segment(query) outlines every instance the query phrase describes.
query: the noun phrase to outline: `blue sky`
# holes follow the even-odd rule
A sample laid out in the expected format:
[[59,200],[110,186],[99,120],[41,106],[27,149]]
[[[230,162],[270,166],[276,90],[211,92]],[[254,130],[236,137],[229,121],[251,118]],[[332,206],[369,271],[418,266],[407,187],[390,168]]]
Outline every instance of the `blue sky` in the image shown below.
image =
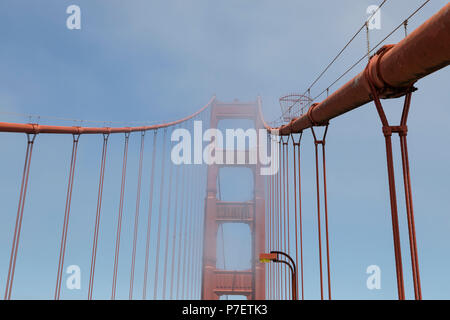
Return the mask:
[[[11,115],[15,113],[41,115],[40,123],[75,125],[73,121],[54,120],[47,117],[123,122],[135,121],[158,122],[188,115],[204,105],[214,93],[220,101],[255,101],[260,94],[266,119],[275,119],[279,114],[278,98],[286,93],[305,89],[366,19],[366,7],[380,1],[275,1],[271,0],[227,1],[41,1],[5,0],[0,3],[0,121],[27,122],[29,118]],[[384,147],[380,123],[373,105],[368,104],[331,122],[327,142],[328,180],[333,279],[334,298],[391,299],[396,297],[395,276]],[[408,134],[417,235],[424,298],[449,299],[450,278],[447,274],[450,266],[449,215],[449,136],[447,128],[450,75],[446,69],[417,82],[418,91],[413,95]],[[42,136],[38,139],[33,160],[13,298],[52,298],[65,196],[71,144],[71,137]],[[100,157],[100,139],[82,137],[75,186],[66,264],[80,264],[85,270],[81,292],[62,291],[65,298],[85,298]],[[4,289],[26,139],[17,134],[0,134],[0,197],[2,204],[0,234],[0,287]],[[104,232],[100,242],[104,253],[98,262],[96,298],[109,298],[114,233],[116,222],[123,136],[111,137],[110,154],[115,155],[108,160],[105,200],[102,224]],[[311,133],[304,134],[302,164],[304,199],[306,260],[305,267],[307,298],[318,298],[313,152]],[[387,1],[381,12],[382,29],[371,31],[371,42],[375,43],[405,19],[422,1]],[[366,52],[366,38],[361,34],[338,61],[312,90],[313,95],[321,91],[352,63]],[[412,297],[408,244],[400,167],[396,166],[405,279],[408,299]],[[139,138],[130,141],[130,187],[126,191],[126,228],[132,225]],[[409,30],[413,30],[448,2],[432,0],[409,23]],[[366,267],[372,264],[380,265],[382,272],[382,290],[369,291],[366,287]],[[66,29],[66,7],[72,4],[80,5],[82,13],[82,30]],[[401,100],[384,102],[390,119],[400,119]],[[122,298],[127,298],[127,275],[119,272],[119,285],[124,291]],[[330,90],[335,89],[364,68],[362,64]],[[397,43],[404,35],[400,29],[387,43]],[[120,270],[129,270],[129,257],[124,255]],[[147,160],[151,149],[150,139],[146,139]],[[125,236],[124,247],[129,247],[131,237]],[[144,168],[144,176],[149,177],[149,165]],[[230,184],[229,193],[238,194]],[[239,259],[229,258],[237,264]]]

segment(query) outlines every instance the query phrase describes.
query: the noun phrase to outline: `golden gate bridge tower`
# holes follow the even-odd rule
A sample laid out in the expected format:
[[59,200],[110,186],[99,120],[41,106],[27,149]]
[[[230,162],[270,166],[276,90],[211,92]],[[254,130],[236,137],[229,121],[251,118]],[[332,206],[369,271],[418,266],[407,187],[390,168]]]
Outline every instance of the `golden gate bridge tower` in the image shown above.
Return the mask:
[[[232,164],[213,164],[208,166],[207,175],[207,188],[205,204],[204,242],[202,268],[202,276],[201,299],[218,299],[223,295],[242,295],[250,299],[265,299],[265,267],[258,259],[259,253],[264,251],[265,245],[265,214],[264,181],[260,173],[260,167],[258,163],[252,165],[248,160],[243,164],[237,164],[235,160]],[[219,225],[225,223],[247,223],[251,231],[251,265],[249,270],[223,270],[217,268],[217,241]],[[223,201],[217,198],[217,181],[219,174],[219,169],[224,166],[245,167],[252,171],[254,184],[253,199],[245,202],[237,202]],[[255,128],[261,128],[262,124],[259,115],[257,102],[247,103],[236,101],[232,103],[222,103],[215,100],[211,106],[210,128],[217,128],[219,120],[232,119],[244,119],[253,121]],[[237,152],[244,152],[247,160],[249,151],[238,150],[233,154],[237,157]]]

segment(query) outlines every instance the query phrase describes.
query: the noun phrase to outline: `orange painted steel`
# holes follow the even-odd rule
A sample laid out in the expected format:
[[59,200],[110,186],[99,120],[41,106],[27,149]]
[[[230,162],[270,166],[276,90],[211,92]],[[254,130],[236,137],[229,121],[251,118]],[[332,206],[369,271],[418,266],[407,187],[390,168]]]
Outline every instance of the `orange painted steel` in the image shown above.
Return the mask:
[[[172,192],[172,178],[173,164],[169,164],[170,167],[169,172],[169,188],[167,208],[167,215],[166,232],[165,230],[166,236],[165,240],[166,246],[164,253],[164,269],[163,280],[162,299],[165,300],[166,292],[167,271],[168,267],[169,240],[170,227],[171,215],[172,215],[171,208],[172,200],[171,202]],[[175,170],[175,187],[178,183],[178,166]],[[176,202],[177,194],[175,194],[175,208],[176,206]]]
[[142,174],[143,162],[143,158],[145,143],[145,130],[141,134],[141,140],[139,156],[138,178],[137,185],[137,189],[136,204],[134,224],[133,239],[132,259],[131,264],[130,279],[129,296],[129,300],[132,300],[133,296],[134,279],[135,267],[136,249],[137,245],[137,239],[139,224],[140,203],[141,191]]
[[[185,176],[185,171],[183,167],[179,166],[177,167],[181,172],[181,183],[176,183],[175,207],[174,214],[175,214],[174,221],[173,241],[172,252],[171,272],[170,281],[170,297],[177,297],[173,294],[174,278],[176,264],[175,261],[176,257],[175,252],[177,236],[180,240],[181,238],[177,231],[177,226],[180,219],[182,208],[183,192],[184,188]],[[179,207],[178,203],[181,202]],[[180,197],[177,195],[180,193]],[[181,247],[180,245],[177,247]],[[179,254],[178,259],[179,261]],[[181,188],[178,187],[181,186]],[[181,224],[180,227],[181,230]],[[178,177],[177,180],[178,182]]]
[[[406,208],[408,227],[412,270],[415,298],[417,301],[422,299],[416,239],[413,208],[409,165],[407,145],[407,122],[411,101],[412,92],[416,89],[411,85],[404,89],[405,96],[402,115],[399,126],[390,126],[380,100],[380,93],[374,84],[375,80],[367,67],[364,74],[370,87],[378,114],[382,124],[382,129],[385,139],[389,186],[394,245],[397,279],[398,297],[401,301],[405,299],[405,295],[403,279],[402,258],[400,240],[395,180],[392,146],[392,133],[398,133],[400,138],[400,142],[403,174],[405,194]],[[382,55],[388,51],[386,50],[379,54]]]
[[104,179],[106,162],[107,150],[109,134],[103,134],[103,143],[101,163],[99,184],[97,204],[95,223],[94,231],[94,235],[91,260],[90,275],[89,285],[88,290],[88,300],[92,300],[93,295],[93,291],[95,272],[96,261],[98,245],[98,239],[100,223],[103,191]]
[[[301,295],[301,299],[304,300],[303,268],[303,241],[302,218],[302,212],[301,189],[301,179],[300,156],[300,150],[302,134],[300,134],[297,142],[292,135],[293,150],[294,190],[294,197],[295,219],[295,263],[298,269],[299,264],[298,261],[298,235],[300,238],[300,265]],[[297,193],[297,167],[296,163],[298,163],[298,196]],[[296,286],[298,289],[298,276],[296,279]],[[298,203],[298,219],[297,216],[297,201]],[[295,153],[297,148],[297,158]]]
[[65,254],[68,229],[69,219],[71,204],[73,185],[74,179],[77,154],[79,138],[79,135],[73,135],[73,144],[72,149],[71,162],[69,172],[69,179],[67,191],[63,228],[61,239],[60,251],[58,265],[57,279],[55,292],[54,299],[59,301],[60,297],[62,276],[64,265]]
[[[180,231],[178,235],[178,250],[182,252],[181,248],[186,242],[184,239],[183,226],[186,225],[186,214],[185,214],[187,199],[187,191],[185,190],[190,190],[188,186],[189,181],[190,177],[188,175],[190,171],[186,173],[187,169],[183,168],[183,175],[182,179],[183,181],[181,191],[181,197],[180,204],[181,202],[180,215]],[[180,296],[181,281],[180,278],[182,273],[181,270],[181,266],[182,254],[179,254],[177,261],[177,273],[176,271],[177,277],[176,282],[177,286],[176,293],[176,299],[179,299],[183,296]],[[186,198],[186,203],[185,201]]]
[[148,267],[149,256],[150,244],[150,240],[152,213],[153,208],[154,180],[155,162],[156,152],[157,132],[159,131],[154,131],[152,151],[151,170],[150,186],[149,197],[149,205],[147,217],[146,243],[145,263],[144,268],[143,291],[142,299],[145,300],[147,295],[147,289]]
[[[450,3],[449,3],[401,41],[397,44],[383,47],[382,50],[390,49],[383,56],[377,55],[368,63],[368,69],[374,80],[375,87],[382,90],[381,98],[398,97],[398,92],[395,88],[406,88],[418,80],[449,65],[450,61]],[[290,122],[277,128],[273,128],[263,121],[266,129],[275,134],[286,135],[299,132],[314,125],[311,119],[318,123],[324,123],[338,116],[365,104],[373,100],[369,85],[362,71],[361,72],[312,109],[309,116],[305,115],[294,119]]]
[[14,235],[9,264],[7,279],[7,281],[4,298],[6,300],[10,300],[11,298],[12,289],[15,271],[16,262],[19,245],[24,209],[26,197],[28,182],[30,167],[31,160],[34,142],[36,135],[32,134],[27,134],[27,146],[25,160],[20,191],[19,201],[15,224]]
[[111,296],[111,300],[115,300],[117,284],[118,265],[119,259],[120,245],[122,225],[123,210],[124,200],[125,184],[127,164],[128,151],[128,147],[129,137],[130,133],[125,133],[125,139],[122,170],[121,184],[119,206],[118,223],[117,227],[116,238],[116,244],[114,261],[113,278],[112,291]]
[[[165,166],[166,152],[167,146],[163,145],[162,157],[161,178],[159,192],[159,206],[158,217],[157,232],[156,255],[154,265],[155,263],[154,283],[153,288],[154,290],[153,295],[153,299],[156,300],[157,298],[159,278],[158,276],[159,270],[160,261],[159,257],[160,255],[161,239],[161,234],[163,211],[163,205],[164,187],[164,183],[166,179],[165,174]],[[164,132],[163,141],[166,141],[167,132],[165,128]]]
[[79,134],[77,135],[86,134],[106,134],[125,133],[155,130],[170,127],[182,123],[195,117],[209,107],[213,103],[216,98],[214,95],[207,104],[194,113],[184,118],[175,121],[159,124],[147,126],[125,127],[92,127],[70,126],[60,126],[42,125],[30,123],[26,124],[18,123],[0,122],[0,132],[18,132],[32,134]]
[[[242,271],[230,270],[221,270],[217,268],[217,234],[220,224],[224,223],[222,210],[223,204],[217,197],[217,179],[220,168],[227,165],[213,163],[207,167],[207,193],[205,201],[204,231],[201,290],[201,298],[208,300],[218,299],[222,295],[245,295],[248,299],[259,300],[266,298],[266,280],[265,265],[259,262],[257,257],[265,248],[265,201],[263,177],[260,173],[260,164],[238,164],[234,163],[234,167],[239,166],[252,170],[254,185],[253,199],[245,202],[239,202],[232,205],[242,209],[249,210],[250,214],[233,216],[233,222],[249,224],[252,244],[251,268]],[[262,125],[258,117],[258,102],[244,103],[236,101],[230,103],[216,102],[212,105],[210,119],[210,128],[217,128],[219,121],[223,119],[246,119],[254,121],[255,127],[261,129]]]

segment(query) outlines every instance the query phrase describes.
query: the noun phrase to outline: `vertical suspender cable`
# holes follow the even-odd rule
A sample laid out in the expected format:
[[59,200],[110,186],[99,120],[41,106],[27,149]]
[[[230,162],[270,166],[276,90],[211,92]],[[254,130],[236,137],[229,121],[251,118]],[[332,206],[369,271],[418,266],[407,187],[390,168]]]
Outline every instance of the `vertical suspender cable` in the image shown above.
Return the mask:
[[[288,247],[288,220],[287,222],[288,216],[288,209],[287,205],[288,191],[287,184],[288,186],[287,175],[287,161],[286,163],[287,155],[287,150],[288,140],[284,141],[283,139],[282,143],[283,153],[283,174],[282,181],[283,189],[283,251],[286,252]],[[288,266],[285,264],[283,264],[284,268],[284,282],[285,300],[290,299],[290,281],[288,273]]]
[[[271,176],[272,192],[272,217],[271,228],[272,232],[271,239],[271,248],[269,249],[273,250],[276,249],[276,174],[274,168]],[[271,264],[272,282],[273,289],[272,292],[272,299],[275,300],[277,299],[276,272],[277,265],[275,265]],[[277,159],[273,160],[277,162]]]
[[322,163],[324,191],[324,203],[325,225],[326,249],[327,273],[328,295],[328,299],[332,300],[331,299],[331,279],[329,245],[328,218],[327,194],[326,171],[325,145],[326,137],[328,130],[328,124],[326,124],[325,130],[322,139],[318,141],[313,126],[311,129],[313,135],[315,147],[316,165],[316,172],[317,194],[318,217],[319,231],[319,246],[321,278],[321,297],[323,300],[323,287],[322,262],[321,245],[320,222],[320,209],[319,184],[319,180],[318,145],[322,145]]
[[[391,214],[393,234],[394,249],[396,269],[398,297],[400,301],[405,299],[402,261],[399,228],[396,193],[395,178],[393,159],[392,146],[392,142],[391,138],[392,134],[392,128],[389,124],[383,109],[376,89],[368,72],[367,66],[364,74],[369,85],[378,114],[382,123],[385,140],[387,164],[391,210]],[[406,104],[406,97],[405,102]]]
[[14,234],[12,247],[11,252],[6,286],[4,300],[11,300],[11,294],[13,283],[18,249],[21,231],[22,222],[27,189],[29,173],[30,165],[34,142],[36,134],[27,134],[27,146],[25,158],[25,162],[24,166],[22,179],[20,191],[18,208],[16,217]]
[[318,146],[319,142],[315,137],[314,131],[312,127],[311,129],[312,131],[314,136],[315,144],[315,154],[316,176],[316,189],[317,209],[317,213],[318,233],[319,255],[320,277],[320,286],[321,300],[323,300],[323,281],[322,260],[322,256],[321,231],[320,208],[320,188],[319,175],[318,150]]
[[[272,185],[273,177],[273,173],[272,171],[269,177],[268,176],[269,192],[269,217],[268,221],[269,221],[268,227],[269,231],[269,241],[268,248],[267,252],[270,252],[272,250],[273,246],[272,238],[273,234],[273,190]],[[269,281],[268,279],[269,287],[269,299],[272,300],[274,299],[273,294],[273,265],[269,263]]]
[[[285,143],[282,136],[282,174],[281,181],[283,202],[282,213],[282,230],[281,228],[282,236],[282,242],[281,251],[286,251],[286,177],[285,173],[286,169],[285,164]],[[286,266],[287,265],[283,264],[283,271],[284,279],[283,283],[284,289],[284,299],[287,300],[288,291],[287,284],[288,279],[287,278]]]
[[169,239],[171,214],[172,188],[172,181],[173,165],[170,160],[169,163],[169,175],[168,196],[167,218],[166,224],[166,228],[165,249],[164,260],[163,277],[163,281],[162,298],[164,301],[165,297],[166,291],[167,267],[167,263],[169,247]]
[[166,144],[166,139],[167,129],[164,130],[163,141],[162,161],[161,174],[161,179],[159,193],[160,198],[159,201],[158,226],[157,224],[157,245],[156,250],[155,267],[154,290],[153,299],[157,299],[158,281],[159,262],[160,242],[161,235],[162,213],[163,203],[164,187],[165,175],[164,177],[165,166]]
[[157,132],[159,131],[154,131],[153,143],[152,152],[152,157],[151,174],[150,181],[149,202],[148,215],[147,220],[146,243],[145,265],[144,268],[143,291],[143,300],[146,300],[147,288],[148,265],[149,255],[150,239],[151,233],[151,226],[153,203],[154,176],[155,160],[156,152]]
[[[409,164],[407,142],[407,129],[399,133],[400,139],[401,152],[403,173],[406,205],[409,237],[410,242],[411,260],[412,269],[415,294],[415,300],[421,300],[422,298],[418,258],[416,237],[413,206],[412,197],[412,189],[411,184]],[[405,97],[405,102],[400,125],[406,128],[406,124],[411,101],[411,91]]]
[[134,225],[133,240],[132,257],[130,277],[129,299],[131,300],[133,296],[134,277],[135,267],[136,248],[137,244],[137,240],[139,221],[140,198],[141,192],[142,170],[143,162],[143,158],[145,138],[145,131],[141,131],[141,140],[139,160],[138,178],[137,187],[137,192],[136,205]]
[[[328,293],[328,297],[330,301],[331,299],[331,282],[330,259],[330,253],[328,220],[328,215],[327,196],[327,192],[326,169],[325,146],[325,139],[326,131],[325,134],[323,138],[322,149],[322,157],[323,165],[322,163],[323,175],[323,184],[324,200],[325,222],[326,243],[327,261],[327,267]],[[327,130],[329,126],[327,126],[325,130]]]
[[109,134],[103,134],[103,141],[102,158],[101,163],[99,184],[98,195],[95,224],[93,244],[91,260],[90,276],[88,292],[88,300],[92,300],[93,290],[93,284],[94,280],[96,259],[98,244],[98,240],[99,228],[101,212],[102,199],[104,179],[105,168],[107,151],[107,146],[108,142]]
[[75,168],[77,153],[78,143],[79,139],[79,135],[73,135],[73,140],[71,160],[69,172],[69,177],[66,200],[64,217],[63,228],[61,239],[59,259],[56,286],[54,299],[59,301],[60,296],[62,277],[63,270],[64,266],[64,260],[65,256],[66,244],[68,229],[69,218],[71,203],[73,185]]
[[[188,243],[189,245],[187,255],[187,290],[186,294],[188,299],[192,299],[191,295],[192,289],[192,282],[193,278],[192,276],[193,250],[194,244],[193,235],[194,231],[193,231],[195,215],[195,211],[194,204],[196,201],[196,197],[198,186],[196,178],[194,183],[193,181],[193,189],[190,206],[189,230],[188,235],[189,233]],[[197,166],[194,166],[193,170],[194,176],[197,176]]]
[[[286,193],[287,205],[286,210],[287,210],[286,214],[287,218],[287,252],[290,256],[291,253],[290,248],[290,241],[291,243],[290,236],[290,206],[289,199],[290,195],[289,188],[289,154],[288,152],[289,148],[289,144],[288,144],[290,136],[289,135],[285,145],[286,149]],[[288,283],[289,291],[288,291],[290,299],[292,299],[292,288],[295,284],[288,280]]]
[[[201,231],[200,227],[201,219],[202,218],[200,214],[201,210],[200,206],[201,202],[201,196],[200,183],[201,179],[197,179],[197,190],[195,202],[195,209],[194,218],[195,216],[193,235],[194,238],[192,258],[193,262],[192,278],[191,299],[195,299],[196,295],[195,296],[196,291],[198,263],[200,259],[198,250],[201,241],[199,237],[201,235]],[[201,178],[202,172],[202,167],[199,165],[197,169],[197,176]]]
[[[282,192],[281,188],[282,184],[281,182],[282,172],[282,148],[282,142],[280,138],[279,147],[279,160],[278,183],[278,236],[278,243],[277,248],[278,246],[278,251],[282,251],[282,212],[281,214],[282,206],[282,195],[281,197]],[[279,291],[279,297],[280,301],[283,297],[282,292],[282,269],[280,264],[276,264],[278,265],[278,269]]]
[[[270,223],[266,223],[268,237],[266,237],[267,241],[267,243],[266,252],[270,252],[272,249],[272,183],[271,185],[272,179],[272,173],[270,176],[266,176],[266,181],[268,188],[267,187],[268,199],[268,206],[267,204],[268,212],[268,216],[266,220],[267,221]],[[267,280],[268,286],[267,294],[269,300],[273,299],[272,292],[272,264],[269,264],[267,269],[268,271],[268,276]],[[268,139],[271,139],[270,135]]]
[[[270,179],[272,193],[271,196],[271,213],[270,228],[271,232],[270,241],[270,250],[274,250],[275,246],[274,240],[275,230],[275,194],[274,177],[275,173],[273,168],[272,167]],[[277,267],[271,264],[270,273],[271,271],[271,294],[272,300],[275,300],[276,296],[275,273],[275,268]],[[273,146],[274,144],[272,142],[271,147],[271,155],[275,154],[274,153],[273,150]],[[275,162],[275,159],[271,160]]]
[[[369,85],[378,114],[382,123],[382,127],[385,138],[387,162],[392,222],[396,267],[398,296],[401,301],[405,298],[402,263],[397,206],[395,179],[392,149],[392,142],[391,137],[393,132],[399,133],[400,138],[400,142],[404,183],[407,216],[410,248],[412,273],[413,277],[415,299],[419,300],[422,299],[418,261],[416,238],[415,229],[410,176],[409,164],[406,135],[407,137],[407,119],[411,102],[411,97],[412,93],[415,89],[412,85],[406,88],[403,88],[405,97],[400,126],[390,126],[381,103],[378,91],[374,85],[373,80],[371,75],[366,67],[364,74]],[[378,59],[381,59],[382,55],[387,51],[380,53]],[[405,29],[406,34],[406,24],[404,24]]]
[[[177,225],[180,225],[180,231],[182,226],[181,222],[182,216],[178,213],[181,213],[183,208],[183,198],[185,187],[184,189],[185,179],[185,168],[180,163],[180,169],[182,172],[181,185],[180,183],[181,188],[180,197],[176,196],[175,221],[174,232],[173,237],[172,260],[172,268],[170,286],[170,296],[176,298],[178,297],[173,293],[175,268],[176,264],[178,266],[177,277],[179,273],[179,260],[180,254],[179,249],[181,248],[181,235],[177,233]],[[180,242],[178,246],[178,251],[176,251],[176,243],[178,238]],[[178,208],[178,202],[180,202],[180,208]],[[177,256],[177,264],[174,262]],[[178,191],[178,183],[177,185],[177,193]]]
[[123,211],[124,196],[126,175],[127,163],[128,146],[129,138],[130,133],[128,131],[125,135],[124,150],[122,171],[121,184],[119,206],[118,222],[117,227],[116,240],[115,257],[114,262],[113,279],[111,299],[114,300],[115,298],[117,283],[118,264],[120,245],[120,240],[122,223]]
[[[303,272],[303,249],[302,241],[303,243],[302,234],[302,217],[301,194],[301,180],[300,157],[300,144],[302,133],[300,133],[298,142],[294,140],[294,136],[292,136],[293,148],[293,159],[294,181],[294,193],[295,221],[295,260],[297,268],[299,268],[298,253],[298,234],[300,237],[300,276],[301,284],[302,300],[304,300]],[[296,163],[298,163],[298,195],[297,192],[297,182]],[[297,217],[297,197],[298,199],[298,220]],[[298,288],[298,275],[296,287]],[[297,157],[296,154],[296,148],[297,150]]]
[[[187,242],[187,250],[186,248],[187,261],[185,265],[186,270],[185,274],[186,280],[186,298],[190,299],[189,295],[190,287],[191,268],[192,254],[193,240],[192,242],[193,210],[193,204],[197,187],[196,183],[193,183],[191,196],[190,199],[188,218],[188,230],[186,242]],[[192,170],[192,174],[195,175],[195,166]],[[191,182],[195,181],[194,180],[194,176],[192,176]]]
[[[273,209],[272,224],[273,224],[272,228],[273,232],[272,237],[272,245],[271,250],[278,249],[277,238],[277,227],[278,223],[277,214],[278,202],[277,173],[279,172],[278,155],[274,159],[277,163],[273,170],[272,174],[273,204],[272,203]],[[274,300],[279,299],[278,292],[278,275],[277,271],[278,271],[279,264],[275,264],[277,265],[273,265],[272,271],[273,275],[273,288]],[[276,145],[277,142],[276,137],[273,144],[274,150],[278,149]],[[277,170],[275,171],[275,167]]]
[[178,245],[178,250],[177,254],[178,258],[177,269],[177,299],[181,299],[183,292],[181,291],[182,287],[182,272],[181,268],[182,264],[182,256],[184,252],[184,246],[185,244],[184,237],[186,225],[186,213],[187,201],[189,194],[190,188],[188,188],[188,184],[191,179],[189,176],[190,170],[185,166],[185,174],[186,176],[185,183],[182,189],[181,206],[180,214],[181,212],[180,221],[180,231]]
[[183,268],[182,274],[181,293],[182,297],[186,300],[185,289],[187,269],[186,261],[188,248],[188,227],[190,215],[189,204],[192,197],[192,190],[191,186],[193,179],[193,172],[192,168],[189,172],[188,183],[187,182],[188,191],[186,199],[184,215],[184,219],[183,244],[183,248],[182,252],[183,256],[182,264]]
[[[279,175],[280,170],[281,171],[280,167],[280,163],[279,159],[281,154],[280,150],[279,145],[277,147],[279,152],[276,160],[278,169],[274,177],[275,197],[275,201],[274,205],[275,205],[274,228],[274,246],[276,250],[280,250],[279,243]],[[280,276],[279,271],[281,265],[277,264],[274,267],[275,276],[276,292],[277,299],[281,301],[280,288]]]

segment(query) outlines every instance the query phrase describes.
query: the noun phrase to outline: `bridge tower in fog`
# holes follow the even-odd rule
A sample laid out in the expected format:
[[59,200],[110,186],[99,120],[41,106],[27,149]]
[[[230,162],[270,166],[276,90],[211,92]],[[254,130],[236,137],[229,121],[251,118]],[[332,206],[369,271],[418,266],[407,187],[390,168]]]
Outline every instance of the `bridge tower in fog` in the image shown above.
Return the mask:
[[[265,265],[259,262],[259,253],[264,252],[265,246],[265,214],[264,181],[260,173],[259,161],[255,164],[249,164],[248,149],[244,151],[246,158],[245,164],[236,164],[236,151],[234,164],[213,164],[208,166],[207,177],[207,187],[205,209],[204,240],[202,270],[202,287],[201,295],[202,299],[218,299],[223,295],[242,295],[250,299],[265,299]],[[249,226],[251,234],[251,246],[250,269],[244,270],[228,270],[218,269],[216,265],[217,259],[217,239],[219,226],[224,223],[244,223]],[[228,166],[249,168],[252,172],[254,190],[252,199],[244,202],[237,202],[223,201],[217,197],[217,182],[219,174],[219,169]],[[251,103],[244,103],[237,101],[230,103],[222,103],[215,100],[211,107],[211,117],[210,128],[217,128],[218,122],[225,119],[244,119],[253,121],[256,129],[263,127],[259,115],[257,102]]]

